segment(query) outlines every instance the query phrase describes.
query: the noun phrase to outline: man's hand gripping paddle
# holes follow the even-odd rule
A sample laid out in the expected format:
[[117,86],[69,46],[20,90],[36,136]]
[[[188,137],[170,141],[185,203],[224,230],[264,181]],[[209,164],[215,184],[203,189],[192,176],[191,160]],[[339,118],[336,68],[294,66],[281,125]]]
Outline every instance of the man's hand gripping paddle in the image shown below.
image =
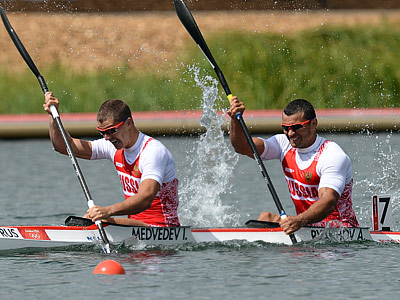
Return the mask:
[[[223,74],[213,57],[192,15],[183,0],[174,0],[174,4],[176,12],[180,20],[188,32],[197,44],[210,63],[216,73],[219,80],[229,100],[233,97]],[[255,159],[261,170],[261,172],[267,184],[276,206],[282,219],[287,217],[270,178],[264,165],[259,155],[256,147],[241,114],[239,112],[236,116],[252,151]],[[290,233],[290,237],[293,244],[297,243],[296,237]]]
[[[0,7],[0,11],[1,17],[7,31],[15,45],[22,57],[33,73],[37,78],[42,89],[44,94],[49,91],[48,90],[46,83],[43,77],[38,70],[33,61],[12,27],[2,7]],[[86,197],[89,208],[95,205],[93,201],[86,183],[77,161],[70,144],[56,107],[53,104],[50,108],[53,117],[56,122],[58,127],[60,131],[66,147],[67,151],[72,163],[79,181]],[[103,244],[103,249],[106,254],[111,253],[109,241],[100,220],[95,222],[99,231]]]

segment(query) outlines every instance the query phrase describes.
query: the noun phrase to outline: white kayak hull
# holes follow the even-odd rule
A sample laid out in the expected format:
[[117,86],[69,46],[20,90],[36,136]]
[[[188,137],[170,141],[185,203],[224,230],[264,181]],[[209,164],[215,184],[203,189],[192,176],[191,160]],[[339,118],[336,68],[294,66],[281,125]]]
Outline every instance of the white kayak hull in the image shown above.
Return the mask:
[[[95,243],[101,243],[101,238],[96,225],[86,226],[70,226],[61,225],[57,226],[0,226],[0,250],[5,250],[36,247],[61,247],[75,245],[92,245]],[[153,245],[173,245],[191,242],[195,242],[192,237],[190,227],[185,226],[164,228],[165,227],[135,227],[103,224],[104,229],[111,244],[118,245],[123,243],[130,244],[143,244],[142,240],[146,244]]]
[[[123,243],[130,245],[176,245],[188,243],[211,242],[220,242],[238,240],[251,242],[260,241],[268,243],[292,245],[291,239],[279,227],[269,228],[236,227],[226,228],[199,228],[186,226],[176,227],[135,227],[103,224],[105,231],[110,242],[115,245],[119,245]],[[0,226],[0,250],[45,247],[43,248],[62,247],[72,245],[91,245],[102,242],[96,226],[69,226],[61,225],[59,226]],[[364,241],[369,240],[384,243],[400,243],[400,232],[389,232],[371,231],[367,228],[328,228],[304,227],[295,233],[298,242],[305,242],[325,238],[335,241],[343,242],[350,241]]]
[[[235,240],[242,240],[250,242],[260,241],[270,243],[291,245],[293,244],[289,236],[285,234],[280,227],[274,228],[249,228],[243,227],[241,228],[191,228],[192,234],[196,242],[217,242]],[[306,242],[326,238],[330,240],[342,242],[349,241],[359,241],[374,240],[371,236],[368,228],[332,228],[310,227],[303,227],[294,234],[298,242]]]
[[370,233],[374,241],[381,243],[400,243],[400,232],[386,231],[371,231]]

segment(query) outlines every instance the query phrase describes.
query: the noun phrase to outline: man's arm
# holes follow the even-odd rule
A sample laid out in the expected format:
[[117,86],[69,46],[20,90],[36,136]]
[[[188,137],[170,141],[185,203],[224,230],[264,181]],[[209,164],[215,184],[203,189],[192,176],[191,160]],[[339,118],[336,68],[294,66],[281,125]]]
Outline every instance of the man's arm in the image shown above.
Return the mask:
[[[59,105],[59,100],[54,96],[52,92],[47,92],[45,96],[44,110],[48,112],[50,116],[49,119],[49,135],[53,145],[54,149],[58,152],[64,154],[68,154],[66,148],[63,138],[56,122],[51,115],[50,106],[53,105],[58,109]],[[91,159],[92,150],[90,141],[72,138],[66,131],[67,138],[76,157],[87,159]]]
[[95,206],[87,210],[87,214],[84,216],[89,218],[93,221],[110,218],[108,217],[112,216],[125,215],[136,214],[141,212],[151,207],[152,202],[160,189],[160,184],[156,180],[150,179],[144,179],[140,184],[137,194],[130,197],[125,200],[125,201],[118,203],[105,207]]
[[319,189],[318,194],[319,200],[312,205],[304,212],[296,216],[289,216],[286,218],[280,220],[280,227],[284,230],[286,234],[290,234],[295,232],[303,226],[321,221],[330,215],[334,210],[337,202],[340,196],[334,189],[324,187]]
[[[230,108],[226,113],[231,117],[230,128],[230,137],[231,143],[237,153],[248,156],[254,159],[254,155],[252,150],[241,127],[239,122],[236,117],[236,114],[239,113],[243,114],[245,109],[243,102],[239,101],[235,95],[231,100],[231,104]],[[264,150],[264,143],[261,139],[257,138],[253,138],[253,141],[260,156]]]

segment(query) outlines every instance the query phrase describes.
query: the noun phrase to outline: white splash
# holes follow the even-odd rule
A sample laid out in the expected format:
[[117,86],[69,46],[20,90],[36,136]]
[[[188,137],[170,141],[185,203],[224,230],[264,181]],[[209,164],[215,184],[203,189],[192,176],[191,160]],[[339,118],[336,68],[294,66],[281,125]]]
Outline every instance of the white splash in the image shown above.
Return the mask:
[[232,189],[232,182],[233,172],[239,158],[234,152],[224,137],[224,133],[221,127],[224,122],[224,118],[218,114],[215,101],[222,100],[218,94],[218,82],[212,76],[199,76],[199,67],[189,66],[188,70],[193,77],[196,86],[202,88],[202,110],[203,112],[200,123],[207,131],[200,136],[194,148],[189,151],[188,156],[192,157],[190,165],[192,176],[183,179],[183,183],[180,188],[180,219],[182,224],[201,226],[233,226],[238,225],[239,217],[239,213],[233,206],[222,203],[221,196]]
[[[375,147],[370,147],[371,152],[372,150],[374,159],[366,164],[365,167],[372,169],[369,177],[355,183],[355,187],[363,192],[362,202],[359,206],[360,212],[358,216],[360,220],[365,220],[369,221],[371,218],[371,195],[387,194],[391,196],[393,211],[393,216],[398,215],[397,211],[400,210],[400,191],[399,160],[400,152],[393,147],[392,133],[390,133],[385,135],[387,136],[369,134],[366,138],[376,139]],[[396,217],[392,222],[396,223]]]

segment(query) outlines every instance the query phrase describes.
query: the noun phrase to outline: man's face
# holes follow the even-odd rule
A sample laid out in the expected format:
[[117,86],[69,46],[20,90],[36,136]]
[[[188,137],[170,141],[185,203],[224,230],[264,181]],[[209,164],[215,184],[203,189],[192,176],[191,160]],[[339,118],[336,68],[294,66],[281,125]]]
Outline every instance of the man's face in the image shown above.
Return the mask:
[[130,142],[128,127],[131,121],[131,117],[122,122],[117,122],[112,119],[107,119],[103,122],[98,124],[97,128],[104,138],[112,143],[116,149],[120,149],[130,147],[129,140]]
[[317,119],[315,118],[309,122],[303,125],[303,127],[296,130],[292,130],[296,128],[291,128],[290,125],[295,124],[302,123],[308,120],[304,116],[304,112],[300,111],[288,117],[285,113],[282,113],[282,123],[289,126],[288,130],[282,130],[288,139],[292,147],[299,148],[306,148],[312,145],[316,139],[316,135]]

